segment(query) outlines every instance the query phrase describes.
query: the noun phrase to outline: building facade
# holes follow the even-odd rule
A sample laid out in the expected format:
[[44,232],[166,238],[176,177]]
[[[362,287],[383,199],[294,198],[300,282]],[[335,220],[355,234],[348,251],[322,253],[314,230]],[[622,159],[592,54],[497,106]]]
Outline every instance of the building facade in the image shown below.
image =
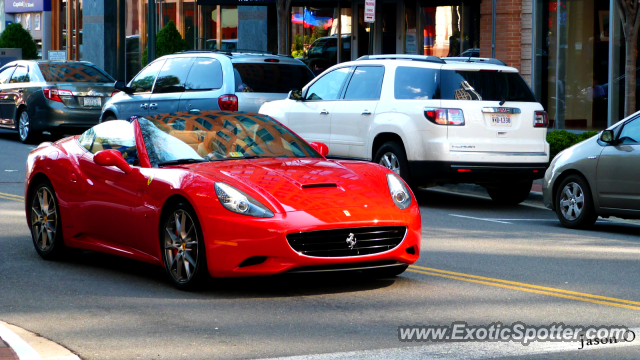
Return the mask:
[[[365,0],[338,1],[334,0],[293,0],[287,38],[291,54],[298,56],[320,37],[335,36],[338,45],[331,49],[339,61],[353,60],[368,54],[420,54],[440,56],[470,56],[495,57],[519,70],[549,114],[552,127],[574,130],[600,130],[622,118],[624,79],[624,40],[619,19],[611,0],[375,0],[375,23],[364,22]],[[173,21],[192,49],[223,49],[247,49],[261,51],[276,51],[278,39],[275,0],[156,0],[156,30]],[[116,52],[116,0],[19,0],[24,3],[43,2],[40,12],[40,28],[51,28],[50,50],[67,50],[67,58],[92,61],[111,73],[114,68]],[[126,78],[131,79],[140,69],[140,56],[146,45],[148,0],[126,0]],[[30,26],[32,34],[46,47],[46,31],[37,32],[35,22],[37,12],[8,8],[18,0],[6,3],[4,9],[9,22],[19,17],[25,28]],[[27,14],[30,20],[29,25],[25,23]]]

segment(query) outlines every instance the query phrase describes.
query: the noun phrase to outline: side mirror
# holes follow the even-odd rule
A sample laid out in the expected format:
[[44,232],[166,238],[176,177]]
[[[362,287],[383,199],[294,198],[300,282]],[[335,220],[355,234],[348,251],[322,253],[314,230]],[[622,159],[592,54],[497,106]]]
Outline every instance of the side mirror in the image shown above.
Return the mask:
[[601,133],[600,138],[601,141],[609,144],[614,142],[614,135],[613,130],[605,130]]
[[127,94],[132,94],[134,90],[126,86],[126,84],[122,81],[116,81],[114,85],[114,87],[115,89],[126,93]]
[[319,142],[313,142],[309,144],[312,146],[310,147],[312,147],[323,156],[325,157],[328,155],[329,151],[328,147],[326,144]]
[[288,98],[295,101],[304,100],[302,95],[302,91],[300,90],[294,90],[290,91]]
[[132,168],[124,159],[121,153],[115,150],[103,150],[98,152],[94,156],[94,162],[101,166],[115,166],[126,174],[132,173]]

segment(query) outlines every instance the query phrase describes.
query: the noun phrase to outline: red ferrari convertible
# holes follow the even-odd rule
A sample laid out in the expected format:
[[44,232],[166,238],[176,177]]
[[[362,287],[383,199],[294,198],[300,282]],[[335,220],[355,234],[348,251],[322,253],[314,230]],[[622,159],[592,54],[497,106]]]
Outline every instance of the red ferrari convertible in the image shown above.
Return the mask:
[[399,274],[418,259],[421,239],[421,222],[419,208],[413,195],[399,176],[384,167],[368,162],[326,160],[327,146],[320,143],[307,143],[287,128],[269,117],[256,114],[213,111],[207,112],[171,114],[101,123],[80,135],[41,145],[28,156],[25,190],[27,220],[36,250],[44,259],[55,258],[71,248],[104,252],[164,266],[172,282],[179,288],[189,288],[207,276],[220,277],[254,276],[293,272],[372,270],[381,275],[390,276]]

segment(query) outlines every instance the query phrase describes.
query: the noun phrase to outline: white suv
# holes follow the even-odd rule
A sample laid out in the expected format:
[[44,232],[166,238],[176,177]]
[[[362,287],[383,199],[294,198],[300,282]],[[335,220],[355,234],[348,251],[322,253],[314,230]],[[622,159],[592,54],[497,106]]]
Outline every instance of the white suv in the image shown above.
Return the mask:
[[323,142],[329,146],[329,157],[372,160],[391,169],[402,176],[414,188],[448,183],[473,183],[485,186],[494,201],[514,204],[523,201],[530,192],[532,180],[544,176],[549,158],[549,146],[546,140],[548,121],[547,114],[515,68],[484,62],[445,61],[437,57],[406,55],[379,55],[339,64],[327,70],[299,91],[291,92],[288,99],[265,103],[258,112],[274,117],[310,142]]

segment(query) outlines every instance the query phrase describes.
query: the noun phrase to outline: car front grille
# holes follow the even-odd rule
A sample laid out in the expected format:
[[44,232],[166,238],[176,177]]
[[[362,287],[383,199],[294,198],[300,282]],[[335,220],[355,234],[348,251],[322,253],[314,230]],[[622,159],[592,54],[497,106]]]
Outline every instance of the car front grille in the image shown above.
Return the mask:
[[403,226],[385,226],[383,227],[368,227],[350,228],[294,233],[287,235],[287,239],[291,247],[300,254],[316,257],[340,257],[370,255],[387,251],[397,247],[403,240],[408,229]]

